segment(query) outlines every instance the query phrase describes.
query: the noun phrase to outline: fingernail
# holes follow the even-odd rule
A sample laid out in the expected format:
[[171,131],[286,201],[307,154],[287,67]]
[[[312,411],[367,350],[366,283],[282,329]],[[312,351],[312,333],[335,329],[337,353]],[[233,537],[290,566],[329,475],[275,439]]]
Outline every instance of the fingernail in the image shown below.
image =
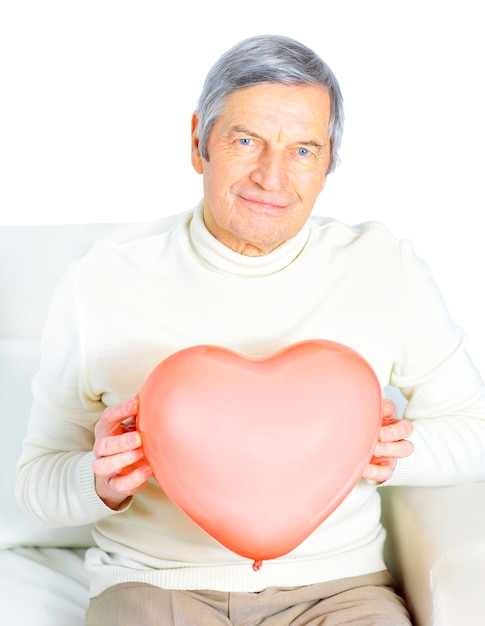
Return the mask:
[[141,442],[141,437],[138,431],[131,431],[130,434],[129,442],[131,446],[131,447],[136,448],[141,446],[142,440]]

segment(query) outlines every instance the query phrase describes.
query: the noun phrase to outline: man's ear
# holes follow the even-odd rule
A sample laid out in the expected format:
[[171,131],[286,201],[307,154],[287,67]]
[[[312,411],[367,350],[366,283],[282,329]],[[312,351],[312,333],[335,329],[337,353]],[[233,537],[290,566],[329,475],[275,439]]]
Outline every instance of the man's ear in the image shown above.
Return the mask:
[[191,133],[191,161],[194,168],[197,173],[202,174],[203,172],[203,159],[200,153],[199,148],[198,123],[198,115],[195,111],[192,116]]

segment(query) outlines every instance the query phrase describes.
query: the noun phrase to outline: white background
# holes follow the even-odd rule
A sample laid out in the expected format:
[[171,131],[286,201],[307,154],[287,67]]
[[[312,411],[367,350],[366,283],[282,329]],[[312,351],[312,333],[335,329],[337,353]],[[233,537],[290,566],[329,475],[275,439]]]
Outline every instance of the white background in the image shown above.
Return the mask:
[[201,197],[201,181],[190,166],[190,119],[206,72],[219,55],[241,38],[269,32],[293,36],[318,51],[338,76],[345,97],[347,119],[339,169],[331,176],[314,212],[353,222],[382,220],[397,237],[413,239],[417,252],[427,260],[456,321],[469,332],[471,353],[485,374],[485,344],[483,282],[485,255],[481,218],[485,208],[485,24],[480,0],[318,0],[314,1],[250,0],[239,2],[165,0],[3,0],[0,6],[0,224],[30,224],[149,220],[191,208]]

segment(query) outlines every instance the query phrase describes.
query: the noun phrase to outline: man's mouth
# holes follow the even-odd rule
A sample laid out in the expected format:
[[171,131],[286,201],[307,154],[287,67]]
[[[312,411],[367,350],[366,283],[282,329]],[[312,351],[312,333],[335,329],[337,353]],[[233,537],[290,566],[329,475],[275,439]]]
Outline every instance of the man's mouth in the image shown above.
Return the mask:
[[247,205],[256,209],[262,210],[275,211],[282,211],[288,208],[291,203],[286,200],[269,196],[258,196],[246,195],[240,194],[239,196],[243,202]]

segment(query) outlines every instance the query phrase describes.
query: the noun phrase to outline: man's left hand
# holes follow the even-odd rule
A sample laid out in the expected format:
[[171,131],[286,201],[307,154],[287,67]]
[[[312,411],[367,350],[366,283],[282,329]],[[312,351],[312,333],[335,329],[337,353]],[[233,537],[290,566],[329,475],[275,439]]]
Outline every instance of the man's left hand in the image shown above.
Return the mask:
[[413,423],[405,419],[399,419],[396,405],[388,399],[383,399],[383,414],[382,425],[379,438],[374,451],[374,455],[365,469],[362,477],[378,484],[389,480],[392,476],[396,467],[397,459],[409,456],[412,454],[414,447],[412,443],[406,439],[413,433]]

